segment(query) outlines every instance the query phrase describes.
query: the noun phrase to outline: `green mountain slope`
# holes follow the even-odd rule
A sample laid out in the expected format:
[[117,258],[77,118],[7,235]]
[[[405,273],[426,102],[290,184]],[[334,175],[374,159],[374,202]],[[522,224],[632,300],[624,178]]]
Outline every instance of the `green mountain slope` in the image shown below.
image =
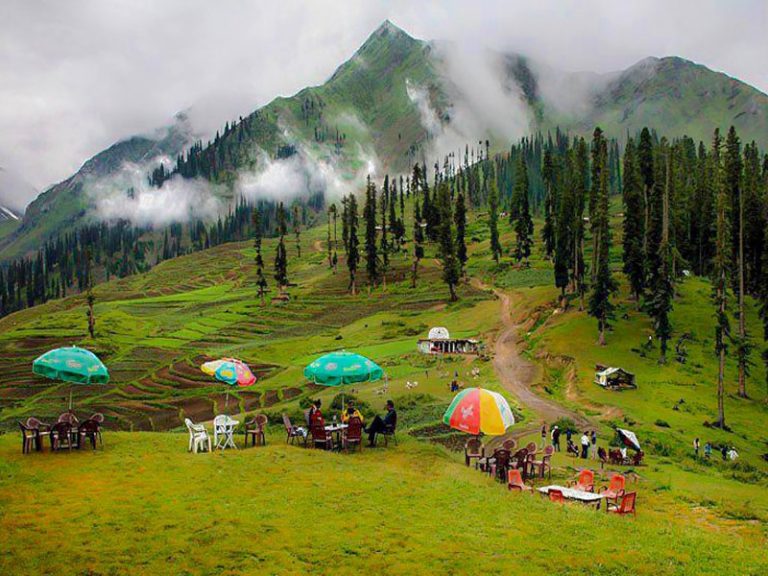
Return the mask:
[[[669,137],[686,134],[708,142],[715,127],[736,126],[744,141],[755,139],[762,148],[768,147],[768,96],[742,82],[681,58],[648,58],[622,72],[610,74],[570,73],[549,68],[519,55],[491,55],[499,62],[477,63],[477,67],[487,66],[500,93],[493,107],[484,97],[485,86],[466,81],[473,76],[466,63],[462,66],[445,65],[445,46],[417,40],[386,20],[323,85],[303,89],[292,97],[280,97],[227,127],[213,141],[192,150],[194,157],[181,173],[186,177],[201,176],[222,185],[216,190],[228,200],[237,197],[239,180],[244,172],[260,173],[275,160],[295,155],[312,192],[324,191],[330,181],[347,191],[360,185],[365,175],[375,169],[380,173],[406,171],[415,160],[433,164],[436,140],[451,132],[450,151],[486,139],[505,149],[510,131],[545,130],[558,126],[576,133],[589,133],[599,124],[609,136],[621,138],[648,126]],[[173,130],[161,140],[138,136],[117,144],[89,160],[77,174],[44,192],[30,207],[20,226],[0,242],[0,260],[30,252],[51,235],[71,229],[89,218],[95,193],[88,190],[91,182],[112,178],[123,162],[141,163],[161,155],[176,157],[189,142],[189,129]],[[506,96],[520,100],[516,106],[507,106]],[[515,115],[525,117],[514,123],[507,117]],[[419,90],[420,101],[413,97],[412,89]],[[493,130],[495,121],[506,128]],[[326,175],[319,181],[313,176],[319,173]]]

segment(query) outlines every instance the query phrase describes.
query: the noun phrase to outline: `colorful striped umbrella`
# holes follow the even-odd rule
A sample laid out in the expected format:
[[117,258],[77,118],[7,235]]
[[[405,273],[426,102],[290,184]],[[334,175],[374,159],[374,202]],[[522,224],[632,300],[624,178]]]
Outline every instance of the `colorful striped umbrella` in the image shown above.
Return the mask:
[[201,370],[208,375],[213,376],[218,380],[232,386],[237,385],[241,387],[250,386],[256,382],[256,378],[248,366],[243,362],[239,360],[231,358],[225,358],[208,362],[201,365]]
[[499,394],[482,388],[468,388],[458,393],[444,414],[443,421],[452,428],[474,435],[482,433],[489,435],[501,435],[505,433],[506,429],[514,424],[514,416],[505,398]]
[[334,387],[348,384],[380,380],[384,375],[382,368],[372,361],[358,354],[345,351],[339,351],[324,355],[309,364],[304,371],[304,376],[309,380],[317,384]]

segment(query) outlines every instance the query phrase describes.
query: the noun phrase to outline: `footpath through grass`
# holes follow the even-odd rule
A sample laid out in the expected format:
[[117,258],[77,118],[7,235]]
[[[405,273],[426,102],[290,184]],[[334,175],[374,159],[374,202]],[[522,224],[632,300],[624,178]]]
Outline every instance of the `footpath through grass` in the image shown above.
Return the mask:
[[268,447],[197,455],[186,453],[186,435],[167,433],[108,433],[105,450],[21,456],[15,437],[0,437],[0,575],[72,573],[109,575],[130,574],[491,574],[521,569],[530,574],[691,574],[765,574],[768,569],[758,529],[709,523],[706,516],[642,487],[637,518],[618,518],[578,505],[558,506],[537,496],[514,493],[452,459],[441,448],[407,438],[397,447],[364,450],[361,454],[335,454],[284,445],[282,435],[270,435]]

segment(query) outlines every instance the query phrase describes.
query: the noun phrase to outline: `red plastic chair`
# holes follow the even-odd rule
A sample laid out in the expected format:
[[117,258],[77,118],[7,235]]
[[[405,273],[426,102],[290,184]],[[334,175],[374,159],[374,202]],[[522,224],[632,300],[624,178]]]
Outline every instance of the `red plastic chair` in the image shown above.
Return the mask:
[[611,476],[608,487],[604,486],[600,488],[599,493],[605,497],[607,501],[612,500],[616,501],[625,494],[625,486],[626,482],[625,477],[619,474],[615,474]]
[[244,431],[245,441],[245,446],[247,448],[249,436],[253,446],[258,444],[263,446],[266,445],[265,432],[265,428],[268,421],[267,417],[262,414],[258,414],[252,419],[246,422]]
[[285,430],[287,434],[286,443],[289,443],[293,444],[295,439],[298,438],[303,440],[305,447],[307,443],[306,435],[301,432],[299,428],[293,425],[289,417],[285,414],[283,414],[283,421]]
[[313,417],[312,425],[310,430],[315,448],[320,447],[324,449],[333,449],[333,438],[331,432],[325,430],[325,425],[324,420],[321,415],[320,417]]
[[579,474],[575,483],[571,483],[570,487],[579,490],[587,492],[594,492],[594,471],[587,469],[583,469]]
[[518,469],[510,469],[508,472],[508,489],[511,490],[524,491],[528,491],[532,492],[533,488],[525,484],[522,478],[521,471]]
[[362,439],[363,425],[361,419],[355,416],[349,418],[347,423],[348,427],[343,431],[342,442],[343,448],[348,451],[350,446],[356,444],[362,452],[362,446],[363,444]]
[[621,498],[619,505],[608,504],[607,511],[613,513],[620,515],[626,515],[631,514],[636,517],[636,492],[624,494]]
[[471,437],[466,441],[464,449],[466,466],[470,466],[471,460],[480,460],[484,458],[485,454],[485,449],[483,444],[479,437]]
[[553,489],[549,489],[548,494],[549,500],[553,502],[564,504],[566,500],[561,490]]
[[57,451],[63,448],[67,448],[71,451],[73,446],[72,435],[72,426],[67,422],[58,422],[51,428],[50,435],[51,447],[52,451]]

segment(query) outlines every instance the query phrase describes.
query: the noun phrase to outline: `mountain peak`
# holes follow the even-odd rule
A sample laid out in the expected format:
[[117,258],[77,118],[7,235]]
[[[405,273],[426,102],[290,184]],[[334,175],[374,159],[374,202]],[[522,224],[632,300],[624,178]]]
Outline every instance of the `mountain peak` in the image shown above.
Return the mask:
[[388,19],[378,26],[357,51],[360,54],[371,48],[384,44],[397,43],[418,43],[418,41],[412,37],[402,29],[397,26]]

